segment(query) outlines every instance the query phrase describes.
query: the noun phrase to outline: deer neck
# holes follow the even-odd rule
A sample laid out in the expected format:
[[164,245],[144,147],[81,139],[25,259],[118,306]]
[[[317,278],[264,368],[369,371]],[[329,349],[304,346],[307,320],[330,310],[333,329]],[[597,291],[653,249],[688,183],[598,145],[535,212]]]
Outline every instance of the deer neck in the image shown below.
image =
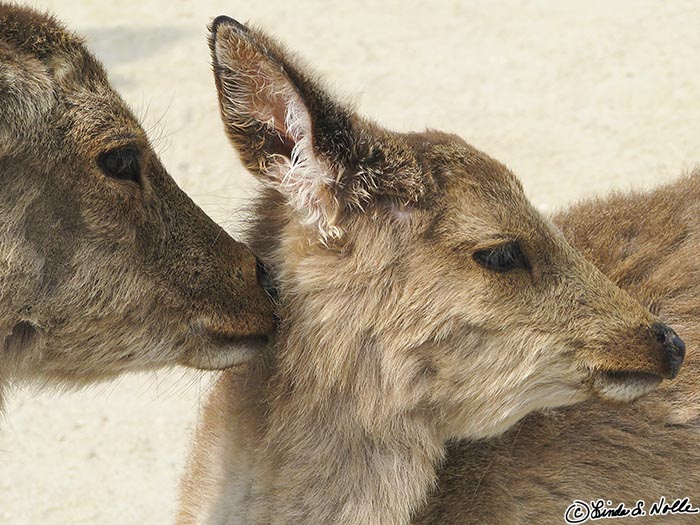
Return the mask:
[[[408,523],[413,513],[422,503],[435,482],[437,465],[444,455],[444,440],[432,419],[430,410],[400,399],[392,388],[392,378],[386,377],[378,360],[383,354],[371,337],[350,338],[356,346],[346,342],[349,330],[345,327],[344,336],[337,339],[335,344],[321,344],[316,334],[329,332],[313,331],[303,338],[287,337],[279,353],[278,368],[270,384],[268,422],[263,448],[258,456],[270,458],[263,482],[266,504],[257,506],[265,515],[256,515],[249,523],[288,524],[398,525]],[[314,361],[321,356],[352,356],[351,363],[344,363],[341,357],[332,367],[337,373],[338,380],[329,379],[330,372]]]

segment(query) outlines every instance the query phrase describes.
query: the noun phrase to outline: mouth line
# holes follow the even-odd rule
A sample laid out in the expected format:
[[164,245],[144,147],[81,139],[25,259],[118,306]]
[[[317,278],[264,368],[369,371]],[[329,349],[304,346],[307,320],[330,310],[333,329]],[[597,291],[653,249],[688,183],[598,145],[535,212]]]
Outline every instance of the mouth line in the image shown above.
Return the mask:
[[212,341],[217,345],[221,346],[234,345],[241,345],[250,344],[252,345],[267,344],[269,340],[268,336],[264,334],[256,335],[224,335],[219,334],[211,336]]
[[663,379],[660,375],[646,372],[630,371],[604,371],[598,370],[593,373],[593,389],[603,399],[612,401],[629,402],[639,397],[652,391],[661,383]]

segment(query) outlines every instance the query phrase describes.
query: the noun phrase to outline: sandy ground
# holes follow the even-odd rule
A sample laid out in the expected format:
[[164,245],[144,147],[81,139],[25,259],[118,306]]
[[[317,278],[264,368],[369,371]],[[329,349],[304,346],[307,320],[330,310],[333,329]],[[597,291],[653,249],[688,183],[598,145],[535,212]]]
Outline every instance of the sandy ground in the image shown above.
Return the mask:
[[[361,111],[394,128],[405,130],[428,126],[455,132],[506,163],[521,177],[533,202],[549,209],[613,187],[646,186],[671,178],[700,162],[700,6],[696,0],[668,2],[647,0],[570,2],[486,1],[440,1],[433,4],[415,0],[374,2],[278,1],[99,1],[62,0],[31,3],[54,12],[82,35],[108,68],[114,85],[142,117],[173,176],[207,212],[235,234],[239,209],[251,192],[251,178],[244,173],[221,131],[210,70],[205,27],[211,17],[223,13],[258,24],[279,36],[329,79],[331,85],[357,102]],[[131,377],[71,394],[16,391],[0,430],[0,523],[9,525],[44,524],[163,524],[173,520],[178,479],[186,458],[187,442],[198,415],[198,405],[211,377],[177,371]]]

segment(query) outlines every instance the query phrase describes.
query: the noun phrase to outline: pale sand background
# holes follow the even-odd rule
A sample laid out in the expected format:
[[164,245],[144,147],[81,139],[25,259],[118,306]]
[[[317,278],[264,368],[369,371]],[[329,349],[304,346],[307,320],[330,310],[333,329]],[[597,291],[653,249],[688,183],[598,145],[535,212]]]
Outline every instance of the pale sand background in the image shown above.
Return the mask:
[[[261,25],[287,42],[328,78],[333,86],[356,100],[362,111],[401,131],[429,126],[454,132],[508,164],[521,177],[534,203],[551,208],[612,187],[645,186],[671,178],[700,162],[700,4],[695,0],[684,1],[488,2],[435,1],[433,5],[415,0],[374,2],[214,1],[187,2],[114,0],[109,2],[67,0],[32,3],[52,10],[84,36],[108,68],[114,85],[153,129],[166,166],[187,192],[223,225],[236,232],[235,211],[250,193],[250,177],[243,172],[221,132],[204,31],[210,17],[223,13]],[[128,378],[73,394],[35,395],[25,390],[14,395],[0,433],[0,524],[160,524],[172,521],[177,486],[200,397],[210,378],[179,372]]]

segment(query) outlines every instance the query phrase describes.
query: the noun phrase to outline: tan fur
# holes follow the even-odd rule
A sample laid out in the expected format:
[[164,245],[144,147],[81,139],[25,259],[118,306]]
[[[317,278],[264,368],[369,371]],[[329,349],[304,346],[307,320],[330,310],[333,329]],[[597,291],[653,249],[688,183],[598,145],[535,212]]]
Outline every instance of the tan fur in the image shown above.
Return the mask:
[[[492,525],[562,524],[565,511],[575,498],[587,502],[603,497],[632,508],[638,499],[646,500],[647,508],[663,496],[669,501],[689,496],[697,508],[700,504],[700,473],[695,466],[700,462],[700,368],[696,352],[690,351],[679,378],[630,405],[608,405],[592,402],[529,417],[498,439],[474,443],[463,441],[450,447],[436,490],[414,522],[424,524],[479,524]],[[700,341],[700,172],[695,173],[648,193],[627,193],[588,201],[554,217],[571,243],[617,283],[680,330],[690,348],[695,349]],[[700,515],[614,519],[615,524],[700,524]]]
[[[479,484],[464,484],[459,470],[450,477],[450,468],[470,453],[456,454],[448,442],[486,440],[487,447],[531,412],[562,407],[595,397],[629,402],[657,385],[668,355],[649,331],[656,318],[569,245],[557,227],[528,203],[516,178],[504,166],[454,136],[434,132],[399,134],[386,131],[334,102],[274,41],[229,19],[219,18],[213,23],[211,43],[225,129],[251,171],[272,187],[262,194],[249,240],[277,276],[282,325],[271,356],[222,377],[207,405],[184,484],[179,523],[402,525],[411,521],[416,512],[426,512],[423,521],[465,523],[470,518],[464,488],[479,491]],[[476,263],[479,251],[515,240],[527,256],[527,265],[499,273]],[[658,258],[695,237],[688,228],[657,235],[643,233]],[[300,147],[313,161],[317,181],[309,188],[288,169]],[[302,106],[307,127],[290,131],[278,116],[288,114],[290,103],[296,115]],[[617,257],[643,252],[650,270],[658,262],[632,237]],[[299,209],[300,191],[321,217],[308,222],[307,209]],[[496,507],[492,523],[519,523]],[[596,210],[578,235],[595,235]],[[595,403],[599,413],[634,411],[632,407],[612,408]],[[660,311],[688,329],[687,318],[672,315],[672,307]],[[633,407],[653,405],[659,396],[645,398]],[[517,511],[524,505],[517,494],[509,494]],[[602,265],[621,285],[626,278]],[[575,228],[562,221],[574,241]],[[530,515],[521,523],[540,523]]]
[[[7,382],[28,380],[73,385],[130,371],[179,364],[201,368],[223,368],[247,359],[274,325],[273,309],[257,279],[255,258],[247,248],[233,240],[210,220],[177,186],[160,163],[136,119],[108,83],[103,67],[85,48],[81,40],[50,17],[17,6],[0,4],[0,279],[0,407]],[[97,161],[100,154],[127,145],[139,152],[139,182],[109,178]]]

